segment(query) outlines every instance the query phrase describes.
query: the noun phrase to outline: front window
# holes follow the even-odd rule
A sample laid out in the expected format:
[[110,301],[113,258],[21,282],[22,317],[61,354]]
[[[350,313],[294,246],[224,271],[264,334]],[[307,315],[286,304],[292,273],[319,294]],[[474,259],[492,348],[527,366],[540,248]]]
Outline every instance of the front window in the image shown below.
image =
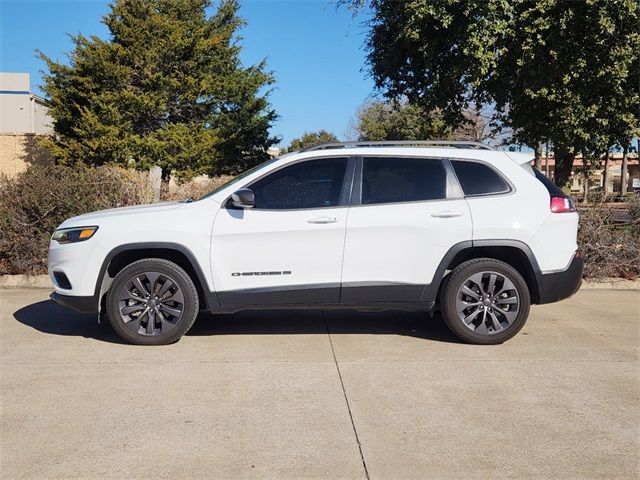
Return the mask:
[[348,158],[328,158],[322,159],[306,161],[285,167],[253,183],[249,188],[254,192],[256,209],[306,209],[339,206]]
[[252,174],[257,171],[269,165],[282,158],[283,157],[275,157],[256,166],[229,180],[208,193],[199,199],[200,200],[207,198],[232,185]]

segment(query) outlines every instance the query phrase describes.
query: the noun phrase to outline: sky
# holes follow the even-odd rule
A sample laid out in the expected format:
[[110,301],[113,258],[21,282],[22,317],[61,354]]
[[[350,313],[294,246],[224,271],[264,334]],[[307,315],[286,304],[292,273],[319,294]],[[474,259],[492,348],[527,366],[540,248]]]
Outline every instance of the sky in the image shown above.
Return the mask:
[[[276,81],[270,100],[280,117],[271,133],[282,137],[281,146],[285,146],[306,131],[325,129],[344,139],[356,108],[374,94],[373,82],[366,71],[364,49],[365,31],[363,14],[355,18],[344,8],[337,9],[333,0],[243,0],[241,4],[240,14],[248,24],[240,31],[242,50],[241,58],[245,65],[255,64],[266,58],[268,69],[273,71]],[[66,55],[72,47],[68,34],[96,35],[106,39],[109,34],[108,30],[99,20],[109,10],[108,2],[89,0],[64,1],[44,0],[37,1],[27,0],[18,1],[0,0],[0,72],[30,72],[32,92],[40,94],[41,72],[46,66],[35,55],[36,48],[57,61],[68,62]]]

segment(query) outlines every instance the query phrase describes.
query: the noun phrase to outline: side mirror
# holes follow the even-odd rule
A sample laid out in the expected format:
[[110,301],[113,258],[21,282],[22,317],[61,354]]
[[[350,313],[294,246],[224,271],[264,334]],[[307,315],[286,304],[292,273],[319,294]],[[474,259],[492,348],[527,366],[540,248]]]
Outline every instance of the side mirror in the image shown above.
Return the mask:
[[237,208],[253,208],[255,204],[255,200],[254,193],[252,190],[245,188],[238,190],[231,195],[230,201],[230,205]]

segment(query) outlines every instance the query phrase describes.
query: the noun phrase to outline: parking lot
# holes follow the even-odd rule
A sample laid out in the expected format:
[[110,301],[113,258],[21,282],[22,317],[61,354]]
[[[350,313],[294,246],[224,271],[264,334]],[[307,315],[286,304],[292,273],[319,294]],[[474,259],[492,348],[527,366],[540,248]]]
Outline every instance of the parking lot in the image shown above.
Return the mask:
[[122,344],[112,332],[95,324],[95,319],[60,308],[48,300],[48,290],[0,289],[2,423],[1,428],[1,476],[6,479],[33,478],[343,478],[347,479],[444,478],[590,478],[623,479],[638,478],[640,443],[640,393],[639,362],[640,292],[631,291],[584,290],[560,304],[533,307],[531,317],[521,333],[505,345],[484,347],[459,344],[438,318],[399,312],[378,313],[281,311],[200,317],[191,332],[176,344],[164,347],[139,347]]

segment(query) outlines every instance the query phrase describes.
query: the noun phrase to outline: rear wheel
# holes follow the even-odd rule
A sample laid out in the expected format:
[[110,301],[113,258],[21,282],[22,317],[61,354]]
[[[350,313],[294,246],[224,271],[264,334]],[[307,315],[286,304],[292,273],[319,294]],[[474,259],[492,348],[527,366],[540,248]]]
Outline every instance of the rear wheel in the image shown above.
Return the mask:
[[514,268],[503,262],[494,259],[482,258],[468,261],[457,267],[448,277],[442,291],[440,301],[443,318],[453,333],[466,342],[477,344],[499,344],[511,338],[518,333],[527,320],[530,306],[530,296],[526,282]]
[[107,298],[107,310],[110,324],[119,336],[128,342],[141,345],[161,345],[173,343],[186,333],[193,324],[197,315],[199,302],[196,288],[188,274],[175,263],[162,259],[144,259],[132,263],[117,274],[109,290]]

